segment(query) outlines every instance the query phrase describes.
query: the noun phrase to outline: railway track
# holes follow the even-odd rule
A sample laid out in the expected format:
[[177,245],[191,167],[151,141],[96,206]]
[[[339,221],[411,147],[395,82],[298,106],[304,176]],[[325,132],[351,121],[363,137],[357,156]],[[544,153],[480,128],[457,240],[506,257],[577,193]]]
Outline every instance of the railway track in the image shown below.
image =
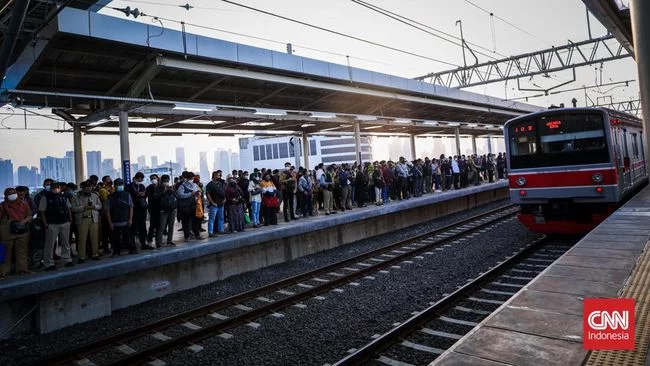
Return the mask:
[[383,365],[396,366],[427,365],[471,330],[576,243],[577,239],[558,239],[545,236],[541,236],[520,251],[468,283],[397,326],[385,334],[377,336],[369,343],[335,363],[334,366],[362,365]]
[[265,316],[284,317],[279,311],[290,306],[305,307],[301,302],[328,291],[342,291],[339,287],[346,284],[359,284],[354,281],[365,277],[371,279],[372,274],[397,265],[412,258],[422,259],[424,255],[431,255],[436,248],[516,214],[518,210],[517,206],[508,205],[377,249],[362,254],[358,256],[291,277],[165,318],[132,328],[55,355],[38,360],[35,365],[126,365],[150,362],[154,364],[165,365],[160,357],[176,349],[185,348],[197,352],[203,348],[197,342],[207,338],[217,336],[229,338],[228,330],[240,326],[259,327],[255,320]]

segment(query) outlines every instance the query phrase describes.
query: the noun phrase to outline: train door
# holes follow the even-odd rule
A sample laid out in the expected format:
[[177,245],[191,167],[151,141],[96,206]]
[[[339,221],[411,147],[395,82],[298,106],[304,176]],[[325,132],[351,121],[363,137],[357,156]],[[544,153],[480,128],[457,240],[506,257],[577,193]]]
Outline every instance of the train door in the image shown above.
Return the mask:
[[642,164],[641,163],[642,170],[641,168],[642,174],[642,175],[644,178],[647,174],[647,168],[645,160],[645,152],[643,142],[643,138],[640,136],[639,135],[640,149],[639,151]]
[[623,172],[623,179],[624,185],[623,183],[624,190],[631,186],[631,169],[632,167],[630,155],[628,148],[628,138],[627,129],[622,129],[622,152],[624,169]]

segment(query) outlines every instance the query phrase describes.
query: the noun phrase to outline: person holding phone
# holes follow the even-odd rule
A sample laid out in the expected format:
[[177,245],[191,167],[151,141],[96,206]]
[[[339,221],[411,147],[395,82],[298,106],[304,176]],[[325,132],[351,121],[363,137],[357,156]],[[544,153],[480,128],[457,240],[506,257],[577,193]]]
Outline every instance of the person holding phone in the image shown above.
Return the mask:
[[75,216],[75,222],[77,222],[79,227],[79,234],[78,251],[79,255],[78,262],[83,264],[87,258],[87,244],[89,239],[91,246],[91,258],[94,260],[99,260],[98,242],[99,234],[99,213],[102,207],[99,197],[96,193],[92,192],[92,184],[89,180],[80,184],[81,190],[71,199],[72,211]]

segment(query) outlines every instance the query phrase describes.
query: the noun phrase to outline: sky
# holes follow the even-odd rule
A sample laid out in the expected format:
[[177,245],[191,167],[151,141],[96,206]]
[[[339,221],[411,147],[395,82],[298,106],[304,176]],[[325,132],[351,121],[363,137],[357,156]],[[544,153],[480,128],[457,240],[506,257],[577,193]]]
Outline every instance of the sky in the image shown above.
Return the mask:
[[[411,78],[435,71],[442,71],[455,68],[446,64],[377,47],[261,14],[217,0],[121,0],[112,2],[109,6],[137,8],[145,14],[186,22],[186,31],[251,45],[286,52],[286,43],[293,43],[294,54],[322,60],[353,66]],[[525,53],[587,39],[588,31],[584,4],[579,0],[548,0],[544,1],[522,0],[366,0],[370,3],[454,35],[461,34],[456,22],[461,19],[465,40],[485,48],[471,47],[475,50],[495,57]],[[350,0],[237,0],[237,2],[366,39],[455,65],[463,65],[461,48],[372,11]],[[72,150],[72,134],[51,132],[62,127],[57,117],[44,118],[5,106],[0,109],[0,158],[13,160],[15,168],[21,165],[39,166],[38,157],[49,155],[60,157],[68,150]],[[140,155],[157,155],[160,161],[174,159],[175,147],[184,146],[188,168],[198,167],[199,151],[208,151],[208,166],[212,166],[212,151],[219,148],[238,150],[237,138],[194,136],[172,137],[151,137],[147,135],[130,135],[132,162]],[[615,101],[638,99],[638,85],[635,81],[628,86],[593,88],[587,92],[579,91],[530,99],[528,103],[546,107],[552,104],[571,104],[571,98],[577,98],[579,106],[584,106],[586,101],[603,102],[611,97]],[[603,83],[637,79],[636,65],[631,58],[603,64],[577,69],[576,81],[562,88],[577,88],[597,84],[602,76]],[[540,93],[518,90],[515,80],[506,83],[497,83],[465,89],[474,92],[504,98],[514,98]],[[84,150],[101,150],[104,158],[119,160],[118,136],[84,136]],[[554,73],[550,78],[538,76],[521,82],[521,88],[548,88],[571,79],[571,70]],[[373,146],[375,158],[382,159],[388,156],[387,143],[377,143]],[[605,35],[607,31],[591,16],[591,29],[594,37]],[[210,27],[266,39],[262,40],[198,27],[195,25]],[[124,14],[108,8],[100,12],[107,15],[124,18]],[[163,27],[179,29],[181,24],[162,19]],[[152,17],[142,16],[134,21],[152,22]],[[186,3],[196,7],[188,11],[178,6]],[[479,61],[488,61],[487,57],[479,55]],[[49,114],[48,110],[40,110],[36,113]]]

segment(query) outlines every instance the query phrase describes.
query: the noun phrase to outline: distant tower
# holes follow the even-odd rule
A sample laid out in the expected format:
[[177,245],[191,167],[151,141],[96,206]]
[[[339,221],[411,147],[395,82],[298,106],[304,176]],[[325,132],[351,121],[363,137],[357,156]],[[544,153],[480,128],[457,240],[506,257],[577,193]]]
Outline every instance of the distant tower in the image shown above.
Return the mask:
[[176,161],[179,165],[182,170],[185,170],[186,168],[185,157],[185,152],[183,147],[180,147],[176,148]]
[[200,157],[199,168],[201,179],[204,181],[208,181],[210,178],[210,174],[208,169],[207,156],[207,152],[200,152]]

